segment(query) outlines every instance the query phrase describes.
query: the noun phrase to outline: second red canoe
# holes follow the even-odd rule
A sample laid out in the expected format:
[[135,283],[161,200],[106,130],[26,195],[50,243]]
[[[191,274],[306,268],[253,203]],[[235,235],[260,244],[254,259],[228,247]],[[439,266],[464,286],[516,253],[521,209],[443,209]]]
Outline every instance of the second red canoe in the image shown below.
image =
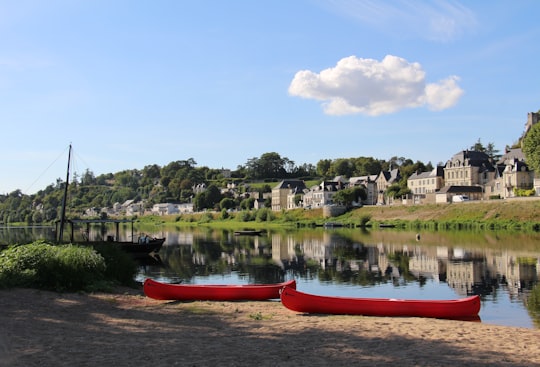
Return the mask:
[[479,295],[453,300],[416,300],[369,298],[359,298],[324,296],[314,295],[300,292],[292,288],[284,288],[281,293],[281,302],[287,308],[296,312],[326,314],[344,314],[351,315],[409,317],[420,317],[454,319],[471,319],[477,316],[481,306]]

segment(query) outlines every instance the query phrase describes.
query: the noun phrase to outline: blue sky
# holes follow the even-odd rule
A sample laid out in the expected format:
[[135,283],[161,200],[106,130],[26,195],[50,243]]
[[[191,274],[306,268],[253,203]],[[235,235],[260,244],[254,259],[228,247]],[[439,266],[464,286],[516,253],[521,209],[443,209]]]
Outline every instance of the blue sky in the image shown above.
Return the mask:
[[29,195],[64,177],[68,144],[74,144],[76,171],[92,170],[96,175],[192,158],[201,166],[233,169],[267,152],[276,152],[300,165],[326,159],[367,156],[383,159],[399,156],[430,163],[446,162],[455,153],[472,145],[480,138],[484,145],[492,141],[499,150],[516,142],[523,132],[528,112],[540,110],[540,74],[539,70],[540,2],[536,1],[292,0],[169,1],[97,0],[0,0],[0,194],[20,189]]

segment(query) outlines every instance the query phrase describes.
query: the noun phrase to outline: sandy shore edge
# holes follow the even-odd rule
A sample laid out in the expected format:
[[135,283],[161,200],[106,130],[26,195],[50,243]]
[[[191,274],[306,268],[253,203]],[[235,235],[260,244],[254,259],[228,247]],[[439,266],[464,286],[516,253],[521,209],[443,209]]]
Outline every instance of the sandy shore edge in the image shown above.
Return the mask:
[[0,290],[0,366],[175,366],[270,366],[385,365],[420,366],[540,366],[540,330],[489,325],[478,322],[471,322],[415,318],[392,318],[349,316],[305,315],[286,310],[278,301],[254,302],[189,302],[157,301],[145,297],[140,290],[123,289],[114,294],[64,294],[28,289]]

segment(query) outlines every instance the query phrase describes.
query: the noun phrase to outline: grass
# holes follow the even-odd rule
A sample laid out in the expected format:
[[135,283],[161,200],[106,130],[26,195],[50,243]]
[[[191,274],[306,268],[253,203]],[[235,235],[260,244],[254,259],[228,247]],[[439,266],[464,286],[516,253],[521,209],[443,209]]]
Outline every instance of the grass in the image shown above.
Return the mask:
[[145,217],[139,218],[140,223],[144,225],[172,227],[201,226],[230,230],[253,229],[278,229],[321,225],[328,221],[340,223],[351,227],[366,226],[376,226],[380,223],[390,223],[402,228],[415,229],[424,228],[438,230],[472,229],[479,230],[511,230],[540,231],[540,199],[524,199],[520,200],[475,201],[464,203],[434,204],[421,205],[369,206],[354,209],[340,216],[332,218],[324,218],[322,209],[305,210],[301,209],[273,212],[266,208],[257,210],[227,213],[227,217],[223,219],[223,214],[218,212],[211,212],[154,217]]

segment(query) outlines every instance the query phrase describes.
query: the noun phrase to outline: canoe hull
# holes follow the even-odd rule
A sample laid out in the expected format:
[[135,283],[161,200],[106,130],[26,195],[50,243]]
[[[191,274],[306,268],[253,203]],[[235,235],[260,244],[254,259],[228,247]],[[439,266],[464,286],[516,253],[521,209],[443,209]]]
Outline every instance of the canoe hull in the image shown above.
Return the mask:
[[257,300],[280,299],[280,290],[286,287],[292,289],[296,289],[296,283],[294,279],[284,283],[268,284],[234,285],[190,285],[161,283],[151,279],[146,279],[143,288],[145,295],[151,298],[161,300],[181,300],[185,301],[200,300],[226,301],[249,300]]
[[407,317],[419,317],[453,319],[465,319],[477,317],[480,307],[480,299],[478,295],[456,300],[413,300],[391,299],[335,297],[313,295],[301,292],[291,288],[284,288],[281,293],[281,302],[287,308],[296,312],[324,314],[340,314],[374,316]]

